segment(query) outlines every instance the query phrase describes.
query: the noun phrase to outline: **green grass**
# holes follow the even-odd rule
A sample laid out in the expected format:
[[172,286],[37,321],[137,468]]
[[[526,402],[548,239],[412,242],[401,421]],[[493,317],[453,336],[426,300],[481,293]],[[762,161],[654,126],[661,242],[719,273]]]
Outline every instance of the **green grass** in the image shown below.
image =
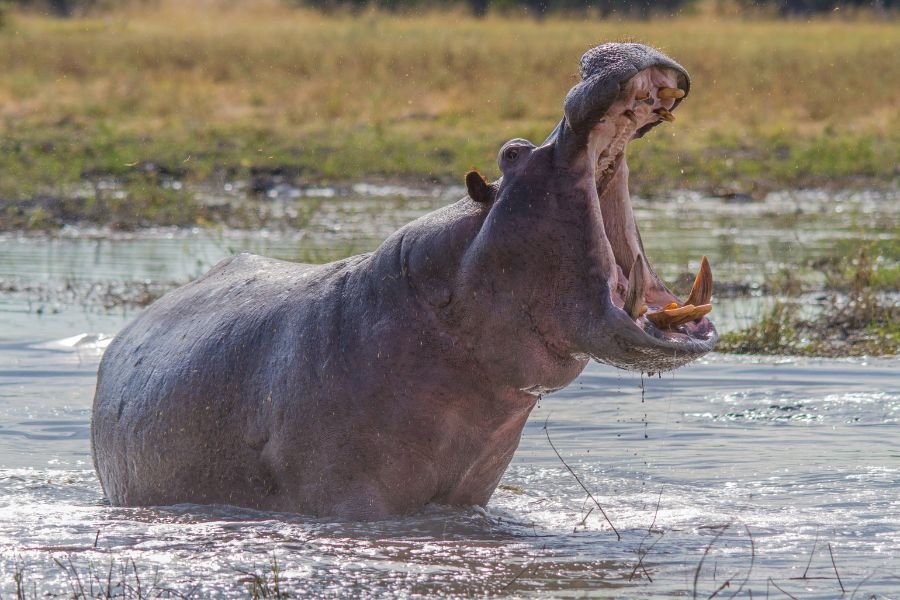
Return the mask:
[[[755,323],[744,330],[723,334],[716,349],[723,352],[758,354],[828,356],[900,355],[900,307],[897,296],[898,269],[896,265],[882,266],[872,259],[872,249],[863,249],[850,258],[835,259],[824,265],[826,294],[813,311],[812,317],[802,297],[781,298]],[[794,296],[799,296],[798,283],[793,280],[790,290]]]
[[[563,97],[575,81],[579,56],[586,48],[605,40],[636,39],[664,49],[688,68],[695,84],[674,125],[662,127],[630,148],[635,189],[650,194],[672,187],[752,191],[803,185],[888,185],[897,178],[900,161],[900,115],[891,99],[900,96],[900,30],[894,22],[838,21],[791,22],[718,20],[703,15],[651,22],[552,20],[540,22],[498,15],[480,21],[461,14],[326,16],[272,2],[161,2],[92,17],[62,21],[6,10],[0,39],[0,200],[19,201],[42,196],[70,196],[78,183],[114,177],[128,188],[129,198],[142,205],[177,202],[188,206],[159,213],[160,222],[204,220],[188,197],[168,198],[144,183],[147,164],[191,184],[217,177],[246,178],[253,170],[287,168],[300,180],[323,182],[378,177],[458,182],[472,166],[495,177],[497,149],[508,138],[523,136],[539,143],[560,117]],[[23,219],[6,219],[5,226],[19,226]]]

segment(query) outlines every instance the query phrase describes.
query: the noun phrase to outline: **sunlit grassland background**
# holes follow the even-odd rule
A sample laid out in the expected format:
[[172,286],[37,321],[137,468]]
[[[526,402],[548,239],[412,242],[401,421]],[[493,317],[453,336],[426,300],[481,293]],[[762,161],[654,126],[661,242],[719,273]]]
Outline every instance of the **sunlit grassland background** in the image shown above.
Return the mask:
[[636,40],[661,48],[686,66],[693,78],[692,93],[677,112],[677,122],[657,129],[630,149],[634,188],[648,194],[674,187],[746,192],[799,185],[889,185],[897,180],[900,149],[900,25],[875,19],[794,21],[718,19],[704,14],[641,22],[554,18],[537,21],[518,15],[491,15],[481,20],[459,13],[324,15],[274,2],[194,2],[168,1],[67,20],[7,10],[0,31],[0,197],[25,199],[38,195],[66,196],[77,182],[110,176],[141,182],[149,164],[188,181],[245,176],[253,170],[283,169],[306,181],[343,181],[377,177],[459,182],[469,167],[496,176],[495,151],[510,137],[527,137],[539,143],[559,119],[564,95],[575,82],[579,56],[590,46],[609,40]]

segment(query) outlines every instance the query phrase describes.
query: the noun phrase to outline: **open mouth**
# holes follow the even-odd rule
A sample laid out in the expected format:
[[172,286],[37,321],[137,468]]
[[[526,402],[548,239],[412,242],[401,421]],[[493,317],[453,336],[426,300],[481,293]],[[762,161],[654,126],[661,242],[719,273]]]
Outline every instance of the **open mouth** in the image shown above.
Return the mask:
[[646,257],[632,210],[628,187],[628,171],[624,158],[627,144],[656,124],[675,121],[672,110],[687,91],[679,87],[679,74],[674,68],[652,67],[641,71],[622,86],[622,91],[600,120],[594,125],[588,138],[587,159],[591,166],[610,254],[616,261],[609,282],[612,303],[629,317],[637,327],[656,342],[673,349],[690,347],[699,352],[709,351],[716,340],[715,328],[706,316],[712,309],[711,299],[713,286],[712,272],[708,260],[703,256],[692,290],[684,302],[673,294],[654,272]]

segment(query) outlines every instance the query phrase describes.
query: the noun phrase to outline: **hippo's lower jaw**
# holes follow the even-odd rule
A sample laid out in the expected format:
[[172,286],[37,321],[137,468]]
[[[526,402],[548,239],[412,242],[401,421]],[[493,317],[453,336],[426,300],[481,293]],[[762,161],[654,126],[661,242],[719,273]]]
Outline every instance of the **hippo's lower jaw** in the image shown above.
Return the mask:
[[685,92],[678,87],[678,72],[670,68],[651,67],[641,71],[624,85],[621,95],[592,129],[588,139],[585,159],[588,164],[589,181],[585,186],[600,205],[607,249],[604,255],[614,257],[615,265],[608,281],[609,301],[604,330],[616,332],[609,337],[616,348],[605,347],[602,353],[589,353],[593,358],[619,367],[647,371],[671,370],[695,359],[713,349],[717,338],[715,327],[705,315],[710,312],[713,283],[709,263],[704,256],[692,290],[686,301],[680,301],[655,273],[646,259],[632,210],[628,188],[628,170],[625,158],[626,144],[656,123],[675,121],[671,111]]

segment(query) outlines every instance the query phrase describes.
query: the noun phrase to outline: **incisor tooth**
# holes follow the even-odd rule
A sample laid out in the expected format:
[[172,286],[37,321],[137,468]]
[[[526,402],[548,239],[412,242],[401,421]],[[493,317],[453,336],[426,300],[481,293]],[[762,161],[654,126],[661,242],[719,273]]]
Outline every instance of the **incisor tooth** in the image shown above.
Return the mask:
[[678,99],[683,98],[686,94],[684,90],[677,88],[660,88],[657,94],[658,98],[663,100],[670,99]]
[[629,274],[628,286],[625,297],[624,310],[630,315],[632,319],[637,319],[646,311],[646,307],[644,303],[644,268],[642,256],[638,254],[635,259]]
[[659,108],[653,111],[653,112],[657,114],[664,120],[668,122],[675,122],[675,117],[671,112],[664,108]]
[[701,260],[700,268],[696,277],[691,291],[686,303],[696,306],[705,305],[709,303],[713,292],[713,279],[710,266],[707,257],[703,256]]

